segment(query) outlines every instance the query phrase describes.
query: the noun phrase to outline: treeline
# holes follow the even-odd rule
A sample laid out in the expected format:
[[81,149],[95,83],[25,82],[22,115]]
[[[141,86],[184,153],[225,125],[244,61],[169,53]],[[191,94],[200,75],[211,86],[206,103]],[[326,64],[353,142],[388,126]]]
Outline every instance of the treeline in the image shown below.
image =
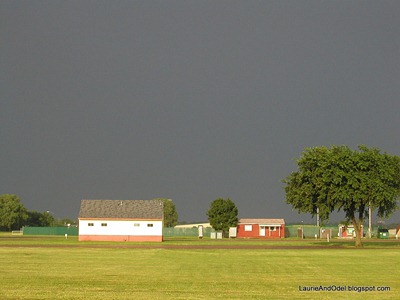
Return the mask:
[[69,219],[56,219],[49,211],[43,212],[31,211],[27,210],[21,202],[19,197],[13,194],[4,194],[0,196],[0,231],[7,231],[18,230],[25,226],[36,226],[40,227],[57,226],[65,226],[69,224],[75,224],[75,222]]

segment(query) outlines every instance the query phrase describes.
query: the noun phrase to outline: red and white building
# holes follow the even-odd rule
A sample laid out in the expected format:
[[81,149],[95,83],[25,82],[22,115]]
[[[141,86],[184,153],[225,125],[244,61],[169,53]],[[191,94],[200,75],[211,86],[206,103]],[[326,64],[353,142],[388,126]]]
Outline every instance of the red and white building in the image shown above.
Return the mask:
[[82,200],[79,215],[79,241],[147,241],[162,242],[163,238],[163,202],[158,200]]
[[[338,229],[339,232],[338,233],[339,238],[355,238],[356,234],[355,230],[353,225],[347,225],[339,224]],[[362,238],[364,234],[363,231],[363,225],[361,225],[361,236]]]
[[285,223],[284,219],[240,219],[237,229],[237,238],[264,238],[266,239],[271,238],[285,238]]

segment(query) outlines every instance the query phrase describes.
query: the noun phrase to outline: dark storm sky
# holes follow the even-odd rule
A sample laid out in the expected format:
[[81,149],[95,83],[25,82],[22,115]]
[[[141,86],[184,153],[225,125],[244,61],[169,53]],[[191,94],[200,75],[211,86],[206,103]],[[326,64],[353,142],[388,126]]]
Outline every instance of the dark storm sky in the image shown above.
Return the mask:
[[[13,1],[1,0],[0,5],[0,93],[1,193],[17,194],[28,209],[53,212],[58,217],[77,218],[81,199],[149,199],[157,197],[173,198],[182,221],[207,221],[206,212],[212,201],[219,197],[230,197],[239,208],[239,217],[285,218],[287,222],[312,220],[309,215],[299,215],[286,204],[281,180],[296,169],[295,160],[306,147],[345,144],[353,148],[360,144],[379,148],[393,155],[400,155],[400,1]],[[399,212],[394,219],[400,220]]]

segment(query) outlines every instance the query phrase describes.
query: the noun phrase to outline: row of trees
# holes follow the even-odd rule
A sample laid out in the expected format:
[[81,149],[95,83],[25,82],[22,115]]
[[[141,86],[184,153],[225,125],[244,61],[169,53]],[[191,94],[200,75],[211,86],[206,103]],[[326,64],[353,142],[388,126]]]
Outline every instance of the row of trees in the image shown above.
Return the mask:
[[17,230],[24,226],[37,226],[41,227],[52,226],[63,226],[66,224],[73,224],[74,222],[69,219],[56,219],[49,211],[43,212],[31,211],[27,210],[21,202],[19,197],[13,194],[4,194],[0,196],[0,230],[6,231]]

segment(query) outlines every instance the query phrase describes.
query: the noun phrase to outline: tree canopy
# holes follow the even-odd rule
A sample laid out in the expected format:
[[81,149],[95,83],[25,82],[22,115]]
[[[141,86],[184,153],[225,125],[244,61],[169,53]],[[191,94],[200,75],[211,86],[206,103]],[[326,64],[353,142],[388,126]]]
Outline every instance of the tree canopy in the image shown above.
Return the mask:
[[28,214],[26,208],[20,203],[20,199],[18,196],[11,194],[4,194],[0,196],[0,228],[4,230],[8,230],[9,231],[19,229],[24,225],[24,223],[28,218]]
[[233,201],[229,199],[218,198],[211,203],[211,206],[207,213],[210,224],[215,230],[219,231],[223,231],[224,233],[228,232],[230,227],[236,227],[238,223],[238,210],[236,206]]
[[166,227],[173,227],[177,225],[178,221],[178,214],[176,210],[176,206],[175,205],[171,199],[162,198],[158,198],[154,200],[158,200],[163,201],[164,209],[163,214],[164,212],[163,226]]
[[358,146],[358,151],[353,151],[348,146],[317,147],[305,149],[301,156],[297,161],[298,171],[294,172],[284,179],[286,196],[286,202],[299,212],[310,213],[315,217],[318,208],[321,220],[328,220],[330,213],[336,210],[345,212],[347,221],[353,224],[356,232],[356,246],[361,246],[361,226],[368,215],[368,208],[376,209],[379,217],[389,217],[397,208],[397,200],[400,195],[400,157],[382,153],[379,149],[362,146]]
[[53,216],[48,212],[41,213],[36,211],[28,211],[28,217],[25,225],[29,226],[42,227],[52,226],[54,224],[55,220]]

